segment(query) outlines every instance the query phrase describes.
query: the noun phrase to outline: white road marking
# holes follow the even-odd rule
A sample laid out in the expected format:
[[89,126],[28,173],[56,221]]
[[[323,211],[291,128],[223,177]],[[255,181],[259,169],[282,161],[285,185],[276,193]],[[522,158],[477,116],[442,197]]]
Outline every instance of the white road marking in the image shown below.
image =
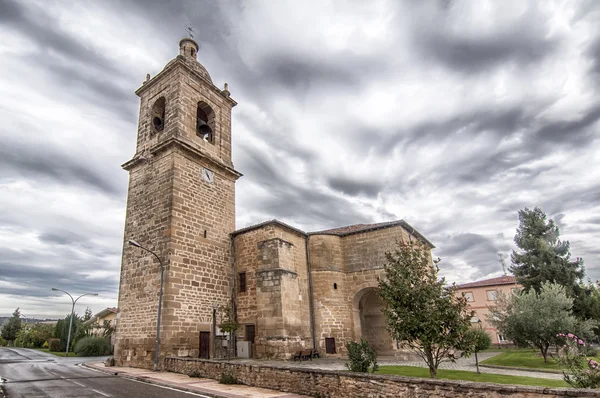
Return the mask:
[[81,387],[87,388],[87,386],[85,384],[78,382],[74,380],[68,380],[71,382]]
[[91,391],[92,391],[106,397],[110,397],[112,396],[101,391],[95,389],[91,389]]
[[161,388],[175,391],[186,394],[204,398],[211,398],[208,396],[204,395],[187,391],[181,390],[174,388],[169,387],[150,383],[133,379],[127,378],[129,380],[140,383],[150,385],[152,386]]

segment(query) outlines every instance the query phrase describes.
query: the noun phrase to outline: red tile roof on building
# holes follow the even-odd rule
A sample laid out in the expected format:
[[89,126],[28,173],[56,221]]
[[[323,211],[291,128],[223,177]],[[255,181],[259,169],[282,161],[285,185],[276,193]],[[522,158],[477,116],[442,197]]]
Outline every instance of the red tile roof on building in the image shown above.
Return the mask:
[[479,287],[500,285],[513,284],[517,283],[515,276],[509,275],[504,275],[502,276],[478,281],[461,284],[456,287],[460,288],[458,289]]

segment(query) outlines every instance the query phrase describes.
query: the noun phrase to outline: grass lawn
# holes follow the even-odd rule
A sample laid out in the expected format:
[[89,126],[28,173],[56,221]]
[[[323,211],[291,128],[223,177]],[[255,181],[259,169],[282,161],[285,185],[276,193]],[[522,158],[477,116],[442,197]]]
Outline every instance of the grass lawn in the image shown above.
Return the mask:
[[534,369],[557,370],[561,369],[555,360],[549,357],[548,362],[544,362],[543,358],[539,350],[527,349],[517,349],[511,350],[504,351],[500,354],[486,360],[480,362],[481,364],[488,365],[508,366],[513,367]]
[[[442,379],[471,381],[482,382],[536,386],[551,387],[570,387],[567,383],[562,380],[544,379],[519,376],[514,376],[491,374],[482,373],[478,374],[474,372],[438,369],[438,378]],[[425,368],[406,366],[381,366],[376,374],[383,374],[403,376],[429,378],[429,370]]]
[[[66,355],[67,354],[63,351],[59,352],[51,352],[46,348],[33,348],[36,350],[44,352],[57,356],[61,357],[65,357]],[[69,356],[71,356],[76,357],[77,355],[75,353],[71,352],[69,352]]]

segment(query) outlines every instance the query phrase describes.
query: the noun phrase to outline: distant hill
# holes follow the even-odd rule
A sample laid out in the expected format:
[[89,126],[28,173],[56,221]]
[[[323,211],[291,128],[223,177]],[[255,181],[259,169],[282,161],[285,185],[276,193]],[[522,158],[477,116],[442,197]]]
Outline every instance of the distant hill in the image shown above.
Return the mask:
[[[27,318],[22,318],[22,321],[26,323],[32,324],[37,323],[55,323],[59,320],[56,319],[52,319],[46,318],[47,319]],[[2,327],[6,321],[11,318],[8,316],[0,316],[0,327]]]

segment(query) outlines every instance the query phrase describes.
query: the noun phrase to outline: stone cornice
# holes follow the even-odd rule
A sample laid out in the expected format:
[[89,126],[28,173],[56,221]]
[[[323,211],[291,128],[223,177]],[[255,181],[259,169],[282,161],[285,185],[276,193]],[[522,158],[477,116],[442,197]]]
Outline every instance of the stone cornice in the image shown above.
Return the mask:
[[[192,145],[175,137],[169,137],[169,138],[161,142],[154,146],[149,150],[149,154],[153,156],[162,151],[172,147],[180,149],[187,153],[205,160],[213,164],[223,171],[232,176],[236,180],[243,175],[230,166],[209,155]],[[141,162],[147,161],[146,157],[140,154],[136,154],[132,159],[122,165],[122,168],[129,171]]]

